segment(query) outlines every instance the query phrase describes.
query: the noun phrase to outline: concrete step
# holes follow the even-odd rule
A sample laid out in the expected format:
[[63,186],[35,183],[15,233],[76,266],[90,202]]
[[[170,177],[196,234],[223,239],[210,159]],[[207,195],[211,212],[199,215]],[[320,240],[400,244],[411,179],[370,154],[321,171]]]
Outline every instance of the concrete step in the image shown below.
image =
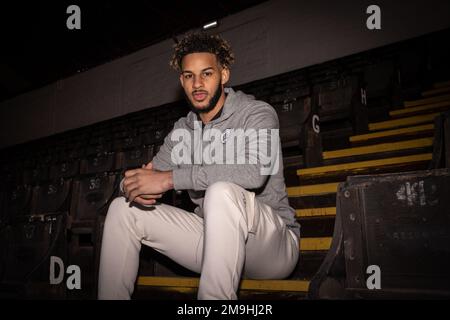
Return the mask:
[[336,207],[320,207],[322,208],[317,208],[297,209],[296,212],[296,218],[314,217],[331,216],[335,216],[336,214]]
[[429,162],[432,158],[432,153],[423,153],[425,154],[420,154],[398,157],[365,161],[357,162],[353,162],[341,164],[308,168],[297,170],[297,175],[301,178],[313,178],[313,177],[333,175],[337,173],[357,174],[368,169],[379,168],[411,164],[419,162]]
[[[310,282],[306,280],[255,280],[243,279],[240,284],[240,290],[256,291],[299,292],[308,292]],[[165,277],[139,276],[137,283],[138,286],[156,287],[162,287],[177,291],[186,292],[186,289],[197,289],[199,284],[199,278],[183,277]]]
[[369,123],[369,131],[374,131],[390,129],[405,127],[418,124],[427,123],[431,123],[434,119],[439,113],[433,113],[431,114],[421,115],[409,117],[398,119],[389,120],[380,122],[373,123]]
[[327,151],[323,152],[323,160],[331,159],[349,157],[359,155],[370,154],[393,151],[400,150],[422,148],[429,147],[433,145],[433,138],[423,138],[419,139],[416,139],[397,142],[374,144],[374,145],[349,148],[331,151]]
[[409,108],[418,106],[431,104],[439,102],[448,101],[450,100],[450,94],[443,94],[445,95],[440,95],[427,98],[414,100],[410,101],[404,101],[404,106],[405,108]]
[[432,132],[434,129],[434,124],[426,124],[424,125],[414,126],[398,129],[379,131],[371,133],[353,136],[349,137],[349,142],[361,142],[365,141],[370,142],[370,140],[381,139],[379,138],[398,137],[407,136],[421,133]]
[[445,100],[447,101],[442,101],[434,103],[426,104],[414,107],[407,108],[403,109],[390,111],[389,114],[392,117],[399,117],[415,115],[415,114],[424,113],[432,111],[444,111],[449,109],[450,107],[450,100]]

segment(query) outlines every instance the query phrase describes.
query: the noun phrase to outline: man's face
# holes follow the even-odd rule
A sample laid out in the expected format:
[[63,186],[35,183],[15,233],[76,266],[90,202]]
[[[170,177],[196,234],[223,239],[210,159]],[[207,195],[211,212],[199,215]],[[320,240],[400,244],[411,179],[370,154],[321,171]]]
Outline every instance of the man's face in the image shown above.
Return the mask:
[[207,112],[213,109],[223,95],[223,85],[228,81],[229,75],[229,70],[221,67],[217,60],[215,55],[210,53],[192,53],[185,56],[182,61],[182,72],[180,76],[180,80],[186,96],[195,112]]

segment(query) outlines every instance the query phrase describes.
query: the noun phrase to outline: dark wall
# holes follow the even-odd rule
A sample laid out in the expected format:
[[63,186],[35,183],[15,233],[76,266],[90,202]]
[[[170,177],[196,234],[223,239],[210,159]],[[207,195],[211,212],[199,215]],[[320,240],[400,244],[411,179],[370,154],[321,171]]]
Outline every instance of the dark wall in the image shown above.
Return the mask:
[[[222,34],[232,44],[236,57],[236,62],[232,70],[231,85],[236,85],[286,72],[425,34],[450,27],[450,0],[410,1],[376,1],[381,9],[381,30],[368,30],[366,26],[366,9],[373,1],[309,1],[273,0],[226,18],[220,22],[220,27],[214,31]],[[60,81],[41,89],[33,91],[0,104],[0,148],[53,134],[177,100],[180,92],[177,76],[168,66],[173,41],[168,40],[88,71]]]

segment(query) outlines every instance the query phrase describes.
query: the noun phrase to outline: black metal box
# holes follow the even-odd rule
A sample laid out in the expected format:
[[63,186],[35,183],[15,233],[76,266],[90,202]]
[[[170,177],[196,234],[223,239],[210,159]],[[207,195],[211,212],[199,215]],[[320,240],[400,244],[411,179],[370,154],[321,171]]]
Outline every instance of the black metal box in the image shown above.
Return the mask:
[[[393,174],[348,177],[347,182],[340,185],[338,203],[341,214],[343,230],[347,289],[361,293],[378,294],[382,293],[424,295],[450,295],[450,169],[439,169]],[[374,272],[367,270],[370,265],[379,266],[381,290],[368,290],[367,281]]]

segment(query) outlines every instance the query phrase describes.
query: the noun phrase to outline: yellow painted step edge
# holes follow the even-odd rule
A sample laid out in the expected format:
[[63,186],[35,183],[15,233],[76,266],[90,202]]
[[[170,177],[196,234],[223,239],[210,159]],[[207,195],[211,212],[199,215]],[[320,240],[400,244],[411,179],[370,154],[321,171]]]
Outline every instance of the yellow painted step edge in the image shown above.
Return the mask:
[[432,104],[428,104],[404,109],[391,111],[389,113],[390,116],[406,115],[417,112],[429,110],[438,109],[450,106],[450,100],[446,100],[448,101],[437,102]]
[[333,165],[317,167],[302,169],[297,170],[297,176],[314,175],[318,175],[333,172],[345,171],[352,170],[369,168],[376,167],[380,167],[405,163],[419,162],[424,161],[428,161],[432,159],[432,153],[427,153],[425,154],[421,154],[389,158],[356,162]]
[[321,208],[296,209],[296,217],[309,217],[330,216],[335,216],[336,214],[336,207],[323,207]]
[[289,197],[296,197],[311,196],[335,193],[337,192],[338,184],[340,183],[327,183],[325,184],[307,185],[303,186],[289,187],[287,188],[287,192]]
[[435,89],[433,89],[422,92],[422,96],[424,97],[428,97],[434,95],[442,93],[445,93],[450,92],[450,86],[446,87],[443,87]]
[[[240,284],[240,290],[269,291],[277,291],[300,292],[307,292],[309,288],[309,281],[305,280],[257,280],[243,279]],[[159,277],[139,276],[137,284],[141,286],[164,287],[181,288],[179,287],[190,288],[198,288],[199,282],[199,278],[177,277]]]
[[307,237],[309,238],[301,238],[300,243],[300,251],[320,251],[329,250],[331,246],[332,238],[333,237],[324,237],[312,238]]
[[432,114],[422,115],[404,118],[384,121],[380,122],[373,123],[369,123],[369,130],[372,131],[376,130],[389,129],[397,127],[412,125],[426,122],[430,122],[440,113],[434,113]]
[[398,129],[388,130],[359,135],[349,137],[349,141],[351,142],[364,141],[374,139],[387,137],[398,136],[405,134],[412,133],[418,133],[426,131],[430,131],[434,130],[434,124],[425,124],[427,125],[422,125],[404,128]]
[[392,151],[410,149],[428,147],[433,145],[433,138],[423,138],[411,140],[397,142],[376,144],[374,145],[365,146],[343,149],[332,151],[327,151],[323,152],[323,159],[330,159],[361,155]]
[[420,99],[408,101],[404,101],[404,106],[406,109],[410,109],[411,107],[422,106],[428,105],[440,102],[444,102],[450,100],[450,94],[447,94],[443,95],[436,96]]

